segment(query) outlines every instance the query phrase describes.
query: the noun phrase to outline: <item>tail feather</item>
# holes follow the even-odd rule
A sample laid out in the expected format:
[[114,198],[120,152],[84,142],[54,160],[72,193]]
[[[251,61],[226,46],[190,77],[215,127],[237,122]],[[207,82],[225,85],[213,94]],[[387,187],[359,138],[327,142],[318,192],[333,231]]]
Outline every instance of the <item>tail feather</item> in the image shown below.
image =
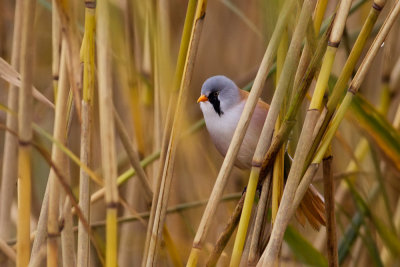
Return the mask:
[[[322,197],[312,184],[306,192],[302,201],[297,211],[301,210],[301,211],[307,219],[312,227],[316,230],[320,230],[319,229],[321,225],[326,225],[325,210],[325,206],[323,197]],[[304,226],[304,219],[298,221]],[[296,212],[296,218],[300,218],[297,216],[298,212]]]

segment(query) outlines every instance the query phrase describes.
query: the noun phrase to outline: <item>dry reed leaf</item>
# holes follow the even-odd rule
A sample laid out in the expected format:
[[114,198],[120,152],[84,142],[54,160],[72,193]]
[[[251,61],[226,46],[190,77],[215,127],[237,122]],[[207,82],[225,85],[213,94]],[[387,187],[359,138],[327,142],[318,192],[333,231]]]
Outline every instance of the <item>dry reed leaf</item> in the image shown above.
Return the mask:
[[[17,87],[21,87],[21,75],[6,61],[2,58],[0,56],[0,77],[11,84]],[[33,86],[33,97],[37,99],[40,102],[53,109],[54,109],[54,104],[45,96],[37,89]]]

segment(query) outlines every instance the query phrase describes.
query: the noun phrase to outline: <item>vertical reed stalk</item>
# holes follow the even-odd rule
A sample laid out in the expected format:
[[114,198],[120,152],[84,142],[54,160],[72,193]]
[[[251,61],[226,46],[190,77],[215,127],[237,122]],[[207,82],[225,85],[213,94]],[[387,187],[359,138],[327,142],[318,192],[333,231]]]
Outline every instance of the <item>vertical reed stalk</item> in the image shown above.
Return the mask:
[[386,0],[377,0],[373,2],[367,18],[353,47],[334,87],[333,92],[327,103],[327,113],[324,121],[308,155],[306,163],[306,167],[312,160],[312,157],[317,148],[327,126],[330,121],[343,94],[349,79],[359,58],[369,36],[378,17],[386,2]]
[[75,107],[79,119],[81,122],[81,110],[80,91],[82,86],[81,77],[81,72],[79,55],[78,32],[76,22],[73,15],[71,11],[71,3],[66,0],[54,0],[55,6],[57,9],[57,13],[58,13],[62,31],[62,37],[66,39],[67,45],[67,52],[68,54],[67,61],[69,68],[68,74],[73,94]]
[[[59,217],[60,193],[60,186],[54,169],[51,169],[49,176],[49,185],[48,226],[47,230],[48,234],[47,241],[47,266],[57,266],[58,262],[58,243],[60,234],[58,221]],[[60,77],[58,89],[58,93],[55,99],[56,105],[53,134],[54,138],[64,145],[66,141],[67,115],[66,117],[68,106],[67,107],[69,91],[66,61],[66,42],[62,41],[62,48],[60,66]],[[65,155],[57,145],[53,142],[52,153],[52,162],[57,166],[63,166],[65,163]]]
[[325,207],[327,222],[326,230],[327,234],[327,240],[328,262],[330,267],[337,267],[338,265],[337,235],[336,230],[335,209],[334,196],[335,194],[333,177],[332,162],[333,158],[331,154],[327,152],[327,154],[323,160],[323,165],[324,187],[324,194],[326,209]]
[[390,29],[400,12],[400,3],[396,2],[390,13],[386,19],[362,63],[356,75],[351,83],[347,93],[331,123],[330,127],[327,131],[315,156],[303,179],[299,185],[293,204],[293,208],[296,208],[299,201],[303,195],[306,187],[310,182],[316,170],[316,168],[321,161],[333,137],[349,106],[354,95],[358,90],[367,73],[373,59],[376,55],[387,35]]
[[196,266],[199,254],[202,247],[210,226],[211,219],[215,215],[217,204],[221,198],[224,189],[233,166],[235,160],[249,123],[249,118],[252,116],[254,109],[261,94],[264,83],[277,51],[282,34],[287,22],[290,13],[293,9],[295,5],[295,1],[286,1],[283,7],[272,36],[261,63],[251,91],[245,105],[243,112],[239,121],[230,145],[219,173],[209,200],[199,225],[193,244],[187,264],[187,266]]
[[198,0],[189,0],[184,25],[176,67],[174,77],[172,95],[169,102],[161,144],[161,149],[159,167],[159,171],[157,174],[154,189],[153,187],[153,192],[157,192],[153,195],[152,203],[153,203],[147,229],[145,246],[142,264],[142,266],[145,266],[148,257],[148,253],[154,220],[156,209],[156,203],[158,203],[158,195],[161,185],[161,180],[163,173],[163,169],[165,162],[168,146],[168,142],[170,138],[170,130],[172,126],[172,116],[175,106],[176,93],[180,87],[181,82],[188,51],[189,47],[189,43],[191,36],[197,4]]
[[352,81],[346,95],[336,113],[329,128],[326,133],[321,142],[321,146],[319,148],[313,161],[316,163],[321,161],[325,152],[346,112],[351,103],[352,98],[357,92],[361,84],[365,77],[370,66],[372,61],[376,55],[379,49],[386,37],[392,26],[400,11],[400,2],[396,2],[393,7],[381,28],[362,63],[356,75]]
[[112,267],[117,266],[117,211],[118,203],[117,172],[116,160],[115,137],[114,127],[112,83],[110,70],[111,58],[109,32],[109,5],[108,1],[100,1],[98,4],[98,12],[96,28],[97,30],[97,58],[98,66],[99,98],[100,128],[101,152],[101,156],[103,168],[103,174],[105,182],[105,195],[107,208],[106,229],[106,267]]
[[306,0],[303,4],[299,18],[287,55],[282,71],[283,75],[281,75],[277,88],[274,94],[268,114],[262,130],[261,137],[258,143],[253,159],[253,164],[247,188],[247,193],[241,218],[238,229],[231,260],[230,266],[239,266],[241,256],[254,199],[255,191],[258,181],[258,176],[261,171],[262,161],[267,150],[270,145],[275,123],[285,96],[289,90],[291,78],[290,77],[294,78],[296,67],[295,63],[299,60],[301,47],[306,34],[306,30],[310,19],[314,4],[314,1],[310,0],[311,1]]
[[31,162],[31,151],[32,129],[32,111],[33,105],[32,92],[33,78],[34,46],[35,42],[34,25],[35,9],[36,1],[24,1],[22,8],[22,26],[21,39],[20,62],[22,85],[19,92],[18,115],[19,148],[18,161],[18,211],[17,234],[17,267],[23,267],[28,265],[30,256],[30,226],[31,204],[31,179],[32,175]]
[[312,138],[314,131],[320,112],[323,98],[333,63],[337,48],[339,44],[351,4],[351,1],[341,1],[333,26],[328,45],[324,58],[311,103],[305,119],[293,162],[284,191],[281,204],[277,216],[276,221],[271,234],[271,239],[267,247],[265,254],[264,264],[273,264],[277,258],[278,254],[286,227],[291,217],[287,216],[291,208],[292,202],[295,196],[296,189],[301,178],[305,159],[312,144]]
[[[48,179],[46,186],[45,193],[43,199],[38,222],[37,225],[35,238],[33,242],[32,249],[32,257],[29,265],[33,265],[37,262],[40,262],[43,254],[43,250],[48,250],[43,246],[47,240],[47,228],[48,214],[49,192],[50,182]],[[60,62],[61,46],[61,36],[59,16],[58,12],[57,12],[55,0],[52,0],[52,58],[52,65],[53,85],[54,97],[56,98],[58,87]]]
[[247,261],[249,266],[255,266],[259,260],[260,254],[260,246],[262,238],[262,234],[265,230],[266,225],[264,224],[270,202],[271,196],[273,193],[273,189],[271,194],[271,188],[273,188],[273,185],[271,187],[271,181],[273,182],[271,178],[267,177],[264,181],[262,185],[262,190],[257,209],[257,213],[256,218],[254,224],[254,229],[251,242],[249,255]]
[[[274,165],[272,179],[272,192],[271,223],[274,223],[276,215],[279,205],[283,190],[284,182],[284,157],[285,149],[284,151],[284,144],[279,151],[275,160]],[[276,81],[278,82],[280,78],[285,60],[288,47],[288,34],[286,30],[283,36],[278,49],[277,58],[277,62]],[[277,120],[275,124],[274,137],[278,133],[282,123],[284,117],[286,112],[286,106],[288,98],[284,99],[284,108],[282,108],[280,112]],[[309,57],[303,50],[302,58]],[[263,190],[267,190],[264,187]],[[296,75],[299,73],[297,71]],[[296,82],[293,84],[297,84]]]
[[[308,65],[309,65],[311,58],[312,52],[315,47],[312,47],[312,44],[308,41],[311,39],[315,39],[320,31],[321,26],[323,18],[324,17],[327,5],[328,0],[318,0],[315,7],[314,13],[313,30],[311,38],[309,33],[312,28],[309,25],[307,37],[307,41],[303,50],[295,76],[294,81],[294,89],[298,88],[301,79],[304,75]],[[292,98],[294,95],[292,93]]]
[[217,262],[221,255],[229,240],[237,226],[239,222],[241,212],[242,212],[243,205],[246,193],[243,193],[235,209],[223,231],[218,238],[217,242],[209,256],[206,263],[206,266],[216,266]]
[[52,36],[52,70],[53,86],[53,90],[54,96],[57,96],[58,87],[59,73],[60,63],[61,45],[62,41],[61,39],[61,35],[60,24],[59,15],[55,6],[56,5],[55,0],[52,0]]
[[313,79],[315,74],[320,67],[322,58],[327,46],[326,44],[331,31],[332,22],[328,29],[320,40],[316,50],[312,58],[309,66],[297,89],[295,89],[294,96],[292,97],[292,101],[290,105],[278,133],[274,137],[270,147],[264,157],[262,165],[262,173],[261,178],[265,177],[265,174],[269,172],[272,166],[273,161],[283,143],[288,137],[293,127],[296,122],[296,115],[298,112],[302,102]]
[[[96,1],[85,1],[85,32],[82,44],[82,57],[84,66],[83,75],[83,87],[82,110],[81,139],[81,145],[80,158],[83,164],[90,167],[91,159],[92,119],[93,115],[93,98],[95,82],[95,29],[96,25],[95,12]],[[79,221],[78,226],[77,260],[77,267],[85,267],[89,265],[89,250],[90,248],[89,235],[86,231],[81,221]],[[81,167],[80,171],[79,194],[79,205],[85,217],[90,223],[90,181],[89,176]]]
[[[68,197],[64,191],[61,191],[60,213],[63,225],[63,229],[61,232],[61,242],[62,260],[63,266],[72,266],[72,267],[76,266],[76,258],[75,241],[75,237],[73,227],[74,227],[73,222],[73,217],[70,199]],[[70,187],[70,175],[69,170],[67,170],[65,176],[67,179],[67,182]],[[64,158],[65,166],[69,166],[69,161],[64,154]]]
[[164,224],[171,183],[172,180],[173,168],[177,145],[177,140],[182,128],[183,109],[186,102],[187,92],[191,79],[198,46],[204,21],[205,13],[207,4],[206,0],[200,0],[197,5],[187,56],[177,103],[177,107],[175,112],[168,149],[166,157],[158,200],[156,213],[151,237],[149,247],[146,266],[153,266],[155,263],[160,243],[161,235]]
[[[0,189],[0,238],[6,239],[11,238],[11,232],[10,228],[11,224],[11,218],[10,214],[11,210],[11,205],[14,198],[15,190],[15,184],[17,180],[18,154],[18,137],[14,136],[9,131],[5,131],[2,171],[2,177]],[[20,64],[20,55],[21,37],[22,11],[23,1],[17,0],[15,3],[14,26],[11,56],[11,66],[18,71]],[[18,110],[18,89],[15,85],[10,85],[8,93],[7,107],[16,114]],[[10,113],[7,113],[6,124],[7,128],[15,132],[18,132],[18,122],[17,117]]]

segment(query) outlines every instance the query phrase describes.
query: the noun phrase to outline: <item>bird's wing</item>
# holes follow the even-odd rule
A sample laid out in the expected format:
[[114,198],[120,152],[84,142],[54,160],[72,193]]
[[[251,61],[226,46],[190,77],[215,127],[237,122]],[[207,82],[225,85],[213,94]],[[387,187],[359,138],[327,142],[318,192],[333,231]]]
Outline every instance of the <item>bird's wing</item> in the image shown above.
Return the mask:
[[[262,100],[260,98],[257,104],[257,106],[264,110],[268,111],[269,109],[269,105],[265,102]],[[248,96],[249,96],[249,92],[245,91],[246,90],[239,89],[240,95],[242,99],[247,100]]]

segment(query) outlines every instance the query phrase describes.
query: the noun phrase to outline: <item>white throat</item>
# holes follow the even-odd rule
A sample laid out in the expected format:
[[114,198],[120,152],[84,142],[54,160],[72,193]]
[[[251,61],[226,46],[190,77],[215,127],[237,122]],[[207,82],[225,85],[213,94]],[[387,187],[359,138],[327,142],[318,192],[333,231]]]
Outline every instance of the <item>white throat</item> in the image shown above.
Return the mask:
[[220,117],[214,109],[211,103],[207,101],[208,102],[201,102],[200,107],[203,113],[207,129],[214,143],[219,151],[224,155],[226,154],[228,148],[239,120],[244,107],[245,101],[242,101],[238,104],[226,110],[221,110],[224,112]]

